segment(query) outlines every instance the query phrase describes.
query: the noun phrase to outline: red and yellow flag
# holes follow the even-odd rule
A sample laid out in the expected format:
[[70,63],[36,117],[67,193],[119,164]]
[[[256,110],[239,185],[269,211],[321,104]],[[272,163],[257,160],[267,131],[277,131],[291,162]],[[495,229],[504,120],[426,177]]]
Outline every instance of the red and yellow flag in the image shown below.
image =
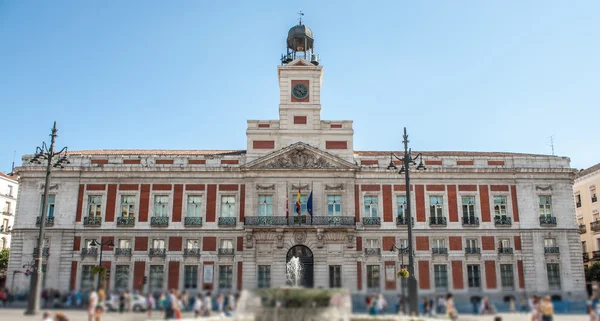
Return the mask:
[[301,213],[301,193],[300,188],[299,188],[296,201],[296,211],[299,216]]

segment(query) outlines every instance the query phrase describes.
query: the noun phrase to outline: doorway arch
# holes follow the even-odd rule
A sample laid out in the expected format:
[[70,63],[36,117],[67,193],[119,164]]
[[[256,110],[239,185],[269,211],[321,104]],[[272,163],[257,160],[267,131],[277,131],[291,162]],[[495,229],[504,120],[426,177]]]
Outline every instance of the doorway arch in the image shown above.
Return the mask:
[[[314,286],[313,259],[313,254],[311,250],[307,247],[303,245],[298,245],[291,247],[287,254],[286,261],[286,267],[291,259],[295,257],[299,258],[300,271],[298,286],[302,287],[311,288]],[[286,268],[286,275],[287,285],[289,286],[293,285],[289,281],[289,272]]]

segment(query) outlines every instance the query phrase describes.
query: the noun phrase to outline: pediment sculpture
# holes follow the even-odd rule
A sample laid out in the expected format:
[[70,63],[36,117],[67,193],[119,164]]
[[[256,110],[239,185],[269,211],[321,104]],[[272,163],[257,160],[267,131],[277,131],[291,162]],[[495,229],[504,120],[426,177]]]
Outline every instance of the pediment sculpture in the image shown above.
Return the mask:
[[272,169],[330,169],[339,167],[324,158],[316,155],[304,149],[295,149],[272,160],[266,162],[257,168]]

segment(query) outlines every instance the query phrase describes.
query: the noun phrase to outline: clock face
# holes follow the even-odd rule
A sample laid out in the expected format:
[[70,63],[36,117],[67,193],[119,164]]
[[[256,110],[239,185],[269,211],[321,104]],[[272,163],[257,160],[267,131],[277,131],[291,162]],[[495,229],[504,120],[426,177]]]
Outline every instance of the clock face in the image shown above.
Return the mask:
[[300,83],[295,85],[294,85],[292,89],[292,94],[295,98],[299,99],[303,99],[307,97],[308,95],[308,87],[304,84]]

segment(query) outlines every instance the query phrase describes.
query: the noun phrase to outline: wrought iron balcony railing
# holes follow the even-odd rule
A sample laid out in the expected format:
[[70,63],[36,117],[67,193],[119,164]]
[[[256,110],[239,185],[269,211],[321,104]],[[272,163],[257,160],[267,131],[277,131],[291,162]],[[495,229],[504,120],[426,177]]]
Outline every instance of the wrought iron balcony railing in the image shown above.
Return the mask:
[[92,247],[88,248],[82,248],[81,251],[81,255],[82,257],[91,256],[97,256],[98,254],[98,248]]
[[447,226],[447,221],[446,217],[430,217],[430,226]]
[[474,217],[473,216],[469,217],[463,217],[462,225],[465,226],[478,226],[480,225],[478,217]]
[[120,217],[118,218],[117,219],[117,226],[126,227],[131,227],[135,226],[135,217]]
[[595,195],[591,197],[591,199],[592,203],[597,202],[597,195],[596,197]]
[[379,217],[363,217],[363,225],[366,226],[380,226],[381,224],[381,218]]
[[600,251],[593,251],[592,254],[592,259],[597,260],[595,259],[600,259]]
[[13,215],[13,213],[7,210],[6,211],[2,211],[1,213],[2,215],[11,216]]
[[465,254],[481,254],[481,249],[478,247],[469,247],[465,248]]
[[540,225],[540,226],[549,227],[556,226],[557,224],[557,222],[556,217],[548,215],[543,215],[539,217]]
[[374,255],[381,255],[381,248],[365,248],[364,251],[365,255],[369,255],[367,256]]
[[495,226],[512,226],[512,221],[511,217],[505,216],[495,216],[494,220]]
[[10,233],[12,228],[11,226],[6,226],[2,225],[1,227],[0,225],[0,233]]
[[589,262],[589,253],[583,252],[585,253],[582,253],[583,258],[583,262]]
[[595,221],[590,223],[590,229],[593,231],[600,231],[600,221]]
[[576,207],[579,208],[583,205],[582,204],[581,202],[576,202]]
[[203,220],[203,218],[201,217],[185,217],[184,220],[184,226],[202,226]]
[[115,256],[131,256],[132,254],[132,249],[130,248],[115,248]]
[[183,254],[185,256],[200,256],[201,251],[200,250],[199,248],[185,248]]
[[553,246],[555,247],[544,247],[544,253],[547,254],[559,254],[559,247]]
[[354,216],[292,216],[288,217],[282,216],[246,216],[244,219],[244,226],[300,226],[306,225],[321,226],[355,226],[356,222]]
[[96,227],[101,226],[101,217],[84,217],[83,225],[86,226],[94,226]]
[[234,249],[232,248],[219,248],[218,251],[218,255],[234,255]]
[[[399,226],[407,226],[409,221],[408,217],[398,216],[397,215],[396,221],[396,225]],[[414,226],[414,220],[412,220],[412,226]]]
[[219,217],[218,224],[218,226],[236,226],[236,217]]
[[[48,257],[49,255],[49,247],[43,247],[42,250],[42,256],[44,257]],[[37,247],[33,249],[33,253],[34,257],[36,257],[38,248]]]
[[[54,224],[54,216],[50,217],[46,217],[46,221],[45,226],[48,227],[52,227]],[[41,222],[41,218],[39,215],[36,219],[36,226],[40,226]]]
[[512,247],[501,247],[498,249],[498,253],[501,254],[513,254],[514,252]]
[[448,254],[448,249],[444,247],[439,247],[435,248],[432,248],[432,254]]
[[156,217],[151,217],[150,225],[156,227],[167,227],[169,224],[169,217],[165,216],[154,216]]
[[586,233],[586,225],[584,224],[579,224],[579,233],[582,234]]
[[162,256],[162,257],[166,256],[166,249],[162,248],[151,248],[149,251],[149,256]]

